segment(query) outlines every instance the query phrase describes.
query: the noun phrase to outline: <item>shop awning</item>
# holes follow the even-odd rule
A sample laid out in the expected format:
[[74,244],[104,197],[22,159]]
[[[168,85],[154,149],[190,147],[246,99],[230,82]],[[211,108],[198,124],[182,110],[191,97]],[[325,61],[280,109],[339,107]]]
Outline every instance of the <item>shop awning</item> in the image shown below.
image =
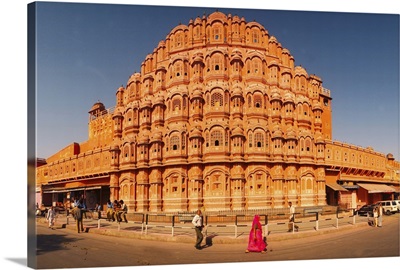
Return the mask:
[[358,183],[359,186],[369,191],[367,192],[370,193],[390,193],[395,192],[395,189],[387,185],[383,184],[362,184]]
[[86,188],[75,188],[67,189],[63,188],[61,189],[53,189],[43,190],[43,193],[63,193],[67,192],[76,191],[84,190]]
[[400,193],[400,186],[389,186],[392,187],[395,191],[396,193]]
[[336,183],[326,183],[326,186],[330,188],[335,191],[349,191],[340,185]]
[[354,190],[359,189],[359,186],[357,185],[342,185],[342,187],[348,190]]
[[57,189],[57,188],[45,190],[43,190],[43,193],[63,193],[76,191],[91,190],[97,189],[101,189],[101,186],[88,186],[88,187],[70,188],[61,188]]

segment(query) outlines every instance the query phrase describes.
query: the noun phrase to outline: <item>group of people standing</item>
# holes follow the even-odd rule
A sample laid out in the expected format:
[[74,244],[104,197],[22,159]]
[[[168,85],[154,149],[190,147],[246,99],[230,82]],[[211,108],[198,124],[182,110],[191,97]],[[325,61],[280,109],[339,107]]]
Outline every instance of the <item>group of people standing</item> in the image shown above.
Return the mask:
[[[263,235],[262,228],[259,215],[255,215],[252,223],[252,227],[250,231],[248,241],[248,245],[245,253],[252,252],[258,252],[265,253],[267,244],[266,239]],[[195,247],[196,249],[201,250],[202,248],[201,244],[203,240],[203,235],[202,231],[204,227],[203,223],[203,219],[201,210],[197,210],[196,215],[192,218],[192,223],[194,226],[196,234],[196,238]]]
[[127,217],[128,210],[127,206],[122,199],[120,200],[114,200],[114,202],[109,201],[108,199],[107,206],[107,211],[106,213],[107,217],[107,221],[113,221],[121,222],[123,221],[127,223],[128,221],[126,215]]
[[[252,222],[252,226],[249,233],[248,239],[248,243],[247,248],[245,252],[247,253],[252,252],[258,252],[265,253],[267,249],[267,244],[266,237],[264,237],[259,215],[255,215]],[[203,239],[203,235],[202,230],[204,226],[203,223],[202,214],[201,210],[197,210],[196,214],[191,221],[195,228],[196,236],[195,248],[200,250],[202,248],[201,244]],[[288,231],[290,232],[294,230],[298,232],[299,228],[295,223],[295,208],[291,202],[289,202],[289,214]]]

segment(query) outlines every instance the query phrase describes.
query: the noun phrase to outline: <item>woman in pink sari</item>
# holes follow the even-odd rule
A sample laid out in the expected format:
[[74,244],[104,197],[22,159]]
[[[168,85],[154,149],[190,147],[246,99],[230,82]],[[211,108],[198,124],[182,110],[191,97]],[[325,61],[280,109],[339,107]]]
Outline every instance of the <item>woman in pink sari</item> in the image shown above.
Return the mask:
[[266,249],[266,244],[263,239],[262,228],[262,226],[260,222],[260,216],[256,214],[253,220],[252,227],[249,234],[248,245],[247,250],[246,248],[246,253],[251,252],[260,252],[264,253]]

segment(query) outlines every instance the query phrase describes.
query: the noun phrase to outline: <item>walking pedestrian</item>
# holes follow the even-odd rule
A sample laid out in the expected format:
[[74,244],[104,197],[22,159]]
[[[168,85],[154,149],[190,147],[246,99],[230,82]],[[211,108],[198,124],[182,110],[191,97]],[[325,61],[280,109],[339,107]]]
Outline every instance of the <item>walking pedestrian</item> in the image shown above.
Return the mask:
[[264,242],[262,230],[262,226],[260,222],[260,217],[259,215],[255,215],[255,216],[252,223],[252,227],[249,234],[248,241],[248,245],[246,251],[246,253],[251,252],[258,252],[265,253],[266,247],[266,243]]
[[54,223],[55,223],[56,211],[55,212],[54,206],[51,206],[46,215],[46,220],[47,220],[49,225],[48,226],[48,227],[53,229]]
[[383,217],[383,209],[382,204],[379,204],[378,209],[378,227],[382,227]]
[[202,249],[201,244],[203,237],[202,230],[203,226],[202,213],[200,209],[198,210],[197,210],[196,214],[192,220],[192,224],[195,226],[196,238],[195,248],[199,250],[201,250]]
[[378,225],[378,207],[374,207],[373,212],[374,223],[374,227],[377,227]]
[[295,221],[295,208],[292,204],[292,202],[289,202],[289,219],[288,228],[288,232],[292,232],[294,230],[298,231],[299,227],[294,223]]

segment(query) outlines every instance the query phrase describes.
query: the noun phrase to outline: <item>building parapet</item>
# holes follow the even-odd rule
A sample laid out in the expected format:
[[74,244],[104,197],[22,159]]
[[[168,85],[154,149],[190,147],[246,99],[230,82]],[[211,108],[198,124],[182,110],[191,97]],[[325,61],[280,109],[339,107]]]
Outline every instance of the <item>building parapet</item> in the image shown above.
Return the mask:
[[113,113],[115,110],[115,106],[111,107],[107,109],[102,111],[98,114],[94,115],[95,114],[90,114],[89,117],[89,121],[93,121],[93,120],[101,118],[105,116],[105,115],[109,115],[113,114]]
[[322,94],[329,97],[331,96],[330,91],[329,89],[322,87]]

